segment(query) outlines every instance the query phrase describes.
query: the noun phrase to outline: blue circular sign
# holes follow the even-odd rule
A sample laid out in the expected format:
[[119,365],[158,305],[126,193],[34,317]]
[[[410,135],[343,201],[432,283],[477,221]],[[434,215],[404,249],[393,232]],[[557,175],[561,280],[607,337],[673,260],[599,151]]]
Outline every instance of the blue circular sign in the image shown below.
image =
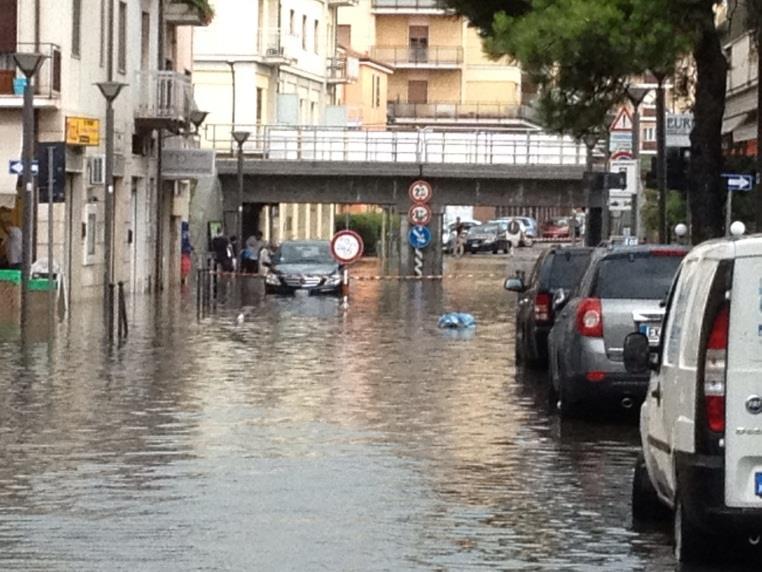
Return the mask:
[[429,246],[432,241],[432,234],[428,227],[420,226],[413,226],[408,233],[409,244],[415,249],[423,249]]

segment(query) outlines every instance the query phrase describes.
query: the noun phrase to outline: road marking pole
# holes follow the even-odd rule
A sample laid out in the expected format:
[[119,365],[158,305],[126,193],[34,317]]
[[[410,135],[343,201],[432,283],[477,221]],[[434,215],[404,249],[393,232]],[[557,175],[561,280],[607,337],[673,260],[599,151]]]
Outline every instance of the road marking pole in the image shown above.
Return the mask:
[[417,278],[421,278],[423,275],[423,254],[421,249],[415,249],[415,265],[414,270]]

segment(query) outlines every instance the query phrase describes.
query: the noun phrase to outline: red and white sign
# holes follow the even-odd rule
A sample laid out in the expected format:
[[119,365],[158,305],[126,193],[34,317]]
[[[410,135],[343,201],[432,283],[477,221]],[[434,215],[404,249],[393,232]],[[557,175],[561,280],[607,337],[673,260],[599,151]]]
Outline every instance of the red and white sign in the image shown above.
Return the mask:
[[361,258],[364,253],[364,245],[362,237],[356,232],[351,230],[344,230],[336,233],[331,241],[331,255],[340,263],[346,265],[352,264]]
[[633,120],[631,114],[625,107],[621,107],[615,119],[612,123],[610,127],[610,131],[631,131],[633,127]]
[[633,156],[631,151],[620,150],[613,153],[610,158],[611,161],[628,160],[632,160]]
[[409,196],[412,202],[416,204],[425,204],[431,201],[433,194],[433,189],[430,183],[424,180],[417,180],[410,185],[409,190]]
[[431,208],[425,204],[414,204],[409,211],[409,222],[414,225],[421,226],[427,226],[431,220],[432,216]]

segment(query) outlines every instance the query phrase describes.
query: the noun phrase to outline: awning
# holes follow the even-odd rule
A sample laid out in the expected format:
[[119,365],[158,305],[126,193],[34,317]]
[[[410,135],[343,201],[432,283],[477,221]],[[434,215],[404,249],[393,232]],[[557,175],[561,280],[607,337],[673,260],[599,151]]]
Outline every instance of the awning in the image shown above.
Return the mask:
[[16,203],[18,176],[9,174],[7,171],[0,171],[0,208],[13,209]]
[[742,114],[729,118],[723,120],[722,129],[722,136],[733,132],[741,125],[745,123],[750,114],[748,113],[742,113]]
[[757,132],[758,128],[755,115],[752,121],[747,122],[733,130],[733,142],[743,142],[757,139]]

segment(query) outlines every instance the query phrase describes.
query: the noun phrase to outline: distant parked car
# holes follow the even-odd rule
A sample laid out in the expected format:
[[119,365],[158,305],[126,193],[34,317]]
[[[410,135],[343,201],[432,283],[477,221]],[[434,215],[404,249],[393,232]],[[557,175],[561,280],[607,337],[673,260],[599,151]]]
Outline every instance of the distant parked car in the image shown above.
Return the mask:
[[539,225],[536,219],[532,217],[522,216],[514,217],[517,220],[523,223],[525,227],[525,232],[528,237],[535,239],[539,237],[540,233]]
[[506,230],[508,234],[508,238],[513,247],[517,247],[532,246],[537,234],[533,235],[530,227],[523,217],[506,217],[490,221],[491,224],[500,224],[501,228]]
[[553,247],[544,251],[535,264],[526,282],[517,276],[506,280],[505,289],[519,293],[516,314],[516,330],[515,353],[517,365],[522,363],[532,366],[547,365],[547,338],[555,319],[556,307],[572,296],[589,263],[593,250],[592,248]]
[[661,305],[669,289],[681,260],[687,252],[686,248],[669,246],[632,246],[596,250],[575,296],[558,315],[548,338],[548,356],[551,386],[550,395],[551,403],[557,402],[562,416],[579,412],[583,404],[602,404],[609,401],[616,402],[626,409],[638,407],[643,400],[648,383],[648,373],[634,374],[626,372],[623,361],[623,347],[626,336],[635,331],[642,331],[656,344],[659,340],[663,312]]
[[292,294],[299,290],[304,290],[312,294],[336,294],[340,292],[342,278],[340,265],[332,258],[330,251],[330,243],[326,241],[287,241],[282,243],[272,256],[270,270],[265,279],[265,289],[268,294]]
[[504,223],[489,223],[484,225],[473,227],[469,230],[466,239],[465,250],[473,254],[480,252],[491,252],[496,255],[501,251],[508,253],[511,247],[507,231],[508,225]]
[[566,239],[572,237],[571,224],[572,224],[569,218],[558,218],[547,221],[542,228],[542,237],[550,239]]
[[[446,227],[442,237],[443,248],[445,253],[452,253],[455,245],[454,238],[454,234],[457,226],[457,222],[451,222]],[[483,223],[477,220],[460,220],[466,232],[473,227],[479,226]]]

